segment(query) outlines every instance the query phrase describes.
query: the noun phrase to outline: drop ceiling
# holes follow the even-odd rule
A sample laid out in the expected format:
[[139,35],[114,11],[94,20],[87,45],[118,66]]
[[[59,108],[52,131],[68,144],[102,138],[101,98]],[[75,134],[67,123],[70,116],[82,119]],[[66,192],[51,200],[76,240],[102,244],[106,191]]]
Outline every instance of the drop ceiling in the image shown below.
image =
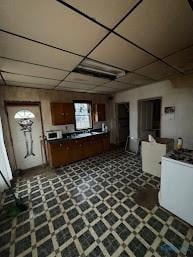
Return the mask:
[[5,80],[8,81],[12,81],[12,80],[19,83],[21,82],[37,84],[41,84],[51,86],[56,86],[58,82],[57,80],[52,79],[48,79],[39,77],[35,77],[26,75],[16,74],[4,72],[2,72],[2,74]]
[[147,76],[155,80],[159,80],[172,78],[176,76],[177,76],[178,73],[174,69],[159,61],[157,62],[155,62],[142,68],[137,70],[138,73],[142,75]]
[[156,81],[152,79],[145,76],[139,74],[135,74],[130,72],[131,73],[129,73],[125,76],[117,79],[117,81],[119,81],[123,83],[132,83],[130,84],[135,85],[137,86],[149,84],[154,82]]
[[86,75],[77,73],[75,72],[71,72],[73,73],[70,73],[66,79],[68,81],[76,82],[78,83],[85,84],[98,85],[105,84],[103,83],[108,82],[108,80],[106,79]]
[[[0,83],[9,86],[15,86],[84,92],[109,94],[158,81],[193,72],[193,63],[192,59],[193,49],[193,13],[188,1],[184,0],[128,0],[83,0],[55,0],[35,0],[31,1],[21,0],[2,0],[0,4],[0,66],[1,76]],[[126,72],[125,76],[113,81],[74,72],[75,68],[87,58],[121,69]]]

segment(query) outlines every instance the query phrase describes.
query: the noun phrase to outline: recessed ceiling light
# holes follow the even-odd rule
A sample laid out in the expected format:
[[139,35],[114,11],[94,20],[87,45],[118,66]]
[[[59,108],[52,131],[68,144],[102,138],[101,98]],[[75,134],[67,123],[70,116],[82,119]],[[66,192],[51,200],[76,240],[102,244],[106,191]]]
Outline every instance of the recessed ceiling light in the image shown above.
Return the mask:
[[86,59],[78,65],[73,71],[79,73],[88,75],[96,77],[103,78],[107,79],[112,80],[125,76],[126,72],[124,70],[120,69],[104,64],[99,63],[99,62],[88,59]]

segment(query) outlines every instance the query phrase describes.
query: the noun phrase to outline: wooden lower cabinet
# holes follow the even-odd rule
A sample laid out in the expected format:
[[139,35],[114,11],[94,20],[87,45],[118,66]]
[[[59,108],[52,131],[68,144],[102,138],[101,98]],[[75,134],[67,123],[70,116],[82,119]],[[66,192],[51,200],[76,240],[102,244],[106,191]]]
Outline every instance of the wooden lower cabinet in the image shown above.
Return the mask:
[[110,138],[109,134],[105,134],[107,135],[104,135],[103,140],[103,146],[104,152],[111,150],[110,149]]
[[95,155],[109,150],[110,148],[110,141],[109,132],[108,134],[98,135],[77,139],[65,140],[58,142],[53,142],[51,143],[47,142],[48,154],[49,163],[51,167],[57,167],[61,166],[77,161],[90,157]]

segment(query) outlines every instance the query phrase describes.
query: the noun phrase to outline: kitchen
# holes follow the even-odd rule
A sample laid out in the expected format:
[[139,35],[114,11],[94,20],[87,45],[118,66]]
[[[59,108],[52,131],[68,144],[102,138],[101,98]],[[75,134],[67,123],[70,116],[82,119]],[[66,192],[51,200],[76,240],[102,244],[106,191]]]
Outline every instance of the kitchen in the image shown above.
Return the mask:
[[193,69],[191,56],[193,52],[193,28],[192,1],[176,0],[175,6],[172,0],[163,1],[159,0],[105,1],[47,1],[3,0],[0,4],[1,13],[0,48],[0,225],[0,256],[81,257],[111,257],[186,256],[191,257],[193,253],[193,207],[192,203],[193,185]]

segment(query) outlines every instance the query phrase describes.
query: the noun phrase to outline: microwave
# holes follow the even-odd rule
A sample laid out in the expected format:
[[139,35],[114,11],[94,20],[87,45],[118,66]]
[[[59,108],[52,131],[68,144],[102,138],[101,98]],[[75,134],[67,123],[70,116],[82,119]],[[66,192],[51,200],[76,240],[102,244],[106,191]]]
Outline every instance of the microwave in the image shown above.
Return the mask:
[[56,131],[48,131],[46,132],[46,136],[47,140],[51,140],[60,139],[62,138],[62,131],[58,131],[60,130]]

